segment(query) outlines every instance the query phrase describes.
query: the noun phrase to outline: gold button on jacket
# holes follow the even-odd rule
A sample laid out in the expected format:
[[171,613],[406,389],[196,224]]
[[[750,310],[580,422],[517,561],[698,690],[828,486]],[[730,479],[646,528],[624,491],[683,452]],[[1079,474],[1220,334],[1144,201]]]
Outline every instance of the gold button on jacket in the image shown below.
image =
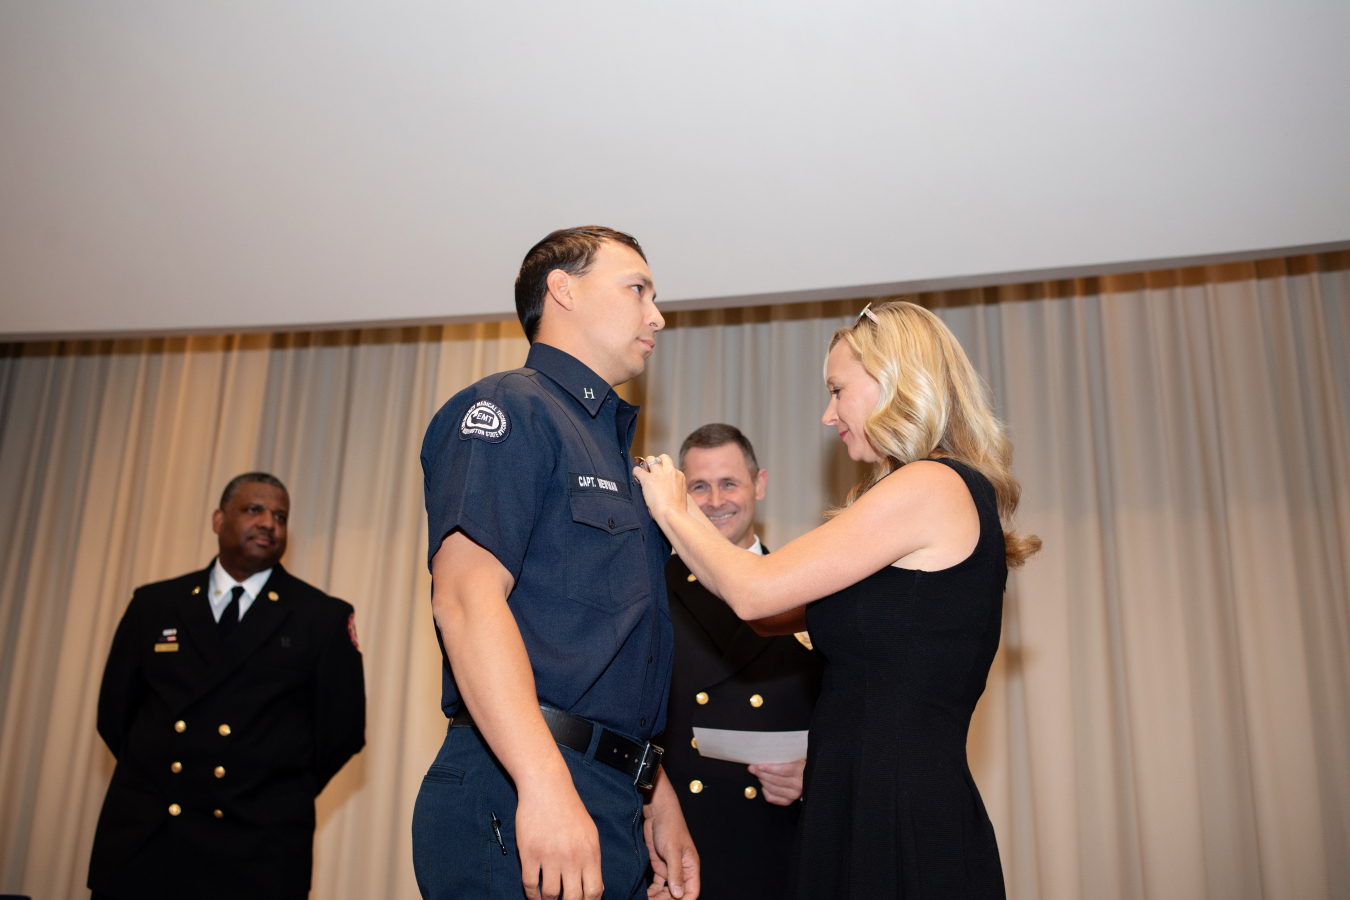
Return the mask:
[[213,810],[213,814],[216,818],[221,819],[224,817],[223,810],[218,809]]
[[758,792],[754,786],[749,786],[744,789],[744,796],[748,799],[756,799]]
[[694,780],[690,782],[689,789],[692,793],[700,793],[703,789],[703,783],[699,780]]
[[700,692],[695,696],[696,702],[700,705],[706,705],[709,701],[709,695],[705,692]]
[[169,806],[168,811],[171,816],[179,816],[181,812],[181,808],[178,804],[174,803]]
[[749,701],[752,707],[758,708],[763,705],[764,701],[761,695],[755,694],[751,696]]
[[182,766],[181,762],[175,761],[170,766],[172,773],[177,774],[182,771]]
[[695,575],[691,573],[687,577],[687,582],[692,583],[696,583],[697,579]]
[[217,766],[214,770],[215,777],[219,779],[224,777],[226,773],[223,766]]
[[228,736],[231,732],[231,727],[227,724],[223,724],[219,726],[218,731],[221,736]]
[[697,739],[695,738],[691,738],[691,747],[695,749],[697,749]]
[[181,733],[185,731],[186,725],[184,720],[179,720],[174,723],[174,728],[176,732]]

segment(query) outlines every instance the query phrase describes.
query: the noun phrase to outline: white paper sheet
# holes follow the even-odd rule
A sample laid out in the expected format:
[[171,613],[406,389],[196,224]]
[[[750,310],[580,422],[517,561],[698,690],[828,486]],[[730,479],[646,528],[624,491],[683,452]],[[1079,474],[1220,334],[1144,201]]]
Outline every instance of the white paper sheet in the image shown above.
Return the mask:
[[729,730],[694,727],[694,734],[698,752],[702,756],[746,764],[789,762],[806,758],[809,732],[805,730],[773,732]]

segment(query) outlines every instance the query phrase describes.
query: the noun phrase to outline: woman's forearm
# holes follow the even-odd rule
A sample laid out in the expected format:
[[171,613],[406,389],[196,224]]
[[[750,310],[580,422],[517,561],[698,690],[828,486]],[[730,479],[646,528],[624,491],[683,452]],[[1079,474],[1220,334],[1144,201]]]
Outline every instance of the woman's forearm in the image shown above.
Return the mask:
[[743,620],[754,620],[776,615],[792,607],[765,608],[763,586],[774,578],[769,558],[750,554],[730,543],[707,519],[691,500],[683,510],[673,509],[657,520],[676,552],[699,580],[713,593],[724,601]]

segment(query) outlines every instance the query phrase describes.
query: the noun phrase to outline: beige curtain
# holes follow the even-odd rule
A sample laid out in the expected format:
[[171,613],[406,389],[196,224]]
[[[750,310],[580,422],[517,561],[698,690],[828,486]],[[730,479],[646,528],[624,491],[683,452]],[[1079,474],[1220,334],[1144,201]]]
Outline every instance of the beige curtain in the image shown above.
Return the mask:
[[[1045,550],[1010,582],[1003,643],[969,738],[972,767],[998,832],[1011,898],[1350,897],[1350,609],[1346,555],[1350,516],[1350,254],[1227,267],[923,296],[966,345],[1013,433],[1024,494],[1020,524],[1045,539]],[[437,650],[430,623],[418,452],[425,423],[447,396],[486,373],[522,364],[527,347],[514,323],[422,329],[0,346],[0,709],[0,890],[81,899],[95,821],[113,763],[93,728],[99,677],[114,627],[133,586],[201,567],[214,551],[208,516],[229,476],[255,467],[274,471],[293,493],[289,569],[355,605],[367,676],[367,746],[319,797],[315,898],[415,898],[408,824],[418,783],[442,736]],[[687,431],[710,420],[734,422],[750,435],[771,478],[759,533],[775,547],[811,528],[857,473],[818,419],[825,399],[819,370],[829,332],[853,319],[862,301],[673,314],[647,375],[624,391],[646,407],[639,443],[648,451],[674,450]]]

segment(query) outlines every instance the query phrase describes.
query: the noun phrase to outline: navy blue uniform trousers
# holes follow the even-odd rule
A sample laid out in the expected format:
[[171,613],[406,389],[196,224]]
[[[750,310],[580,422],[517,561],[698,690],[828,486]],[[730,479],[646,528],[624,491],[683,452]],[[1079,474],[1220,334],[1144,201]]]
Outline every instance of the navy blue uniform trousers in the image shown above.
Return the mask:
[[[446,739],[424,778],[415,804],[412,828],[414,868],[421,895],[428,900],[519,900],[524,897],[520,859],[516,843],[515,822],[517,799],[515,788],[476,729],[469,727],[449,728]],[[640,900],[646,896],[645,872],[649,857],[642,835],[642,798],[631,777],[593,759],[600,734],[597,726],[586,754],[559,746],[579,794],[598,829],[605,900]],[[493,829],[493,814],[500,821],[501,845]]]

